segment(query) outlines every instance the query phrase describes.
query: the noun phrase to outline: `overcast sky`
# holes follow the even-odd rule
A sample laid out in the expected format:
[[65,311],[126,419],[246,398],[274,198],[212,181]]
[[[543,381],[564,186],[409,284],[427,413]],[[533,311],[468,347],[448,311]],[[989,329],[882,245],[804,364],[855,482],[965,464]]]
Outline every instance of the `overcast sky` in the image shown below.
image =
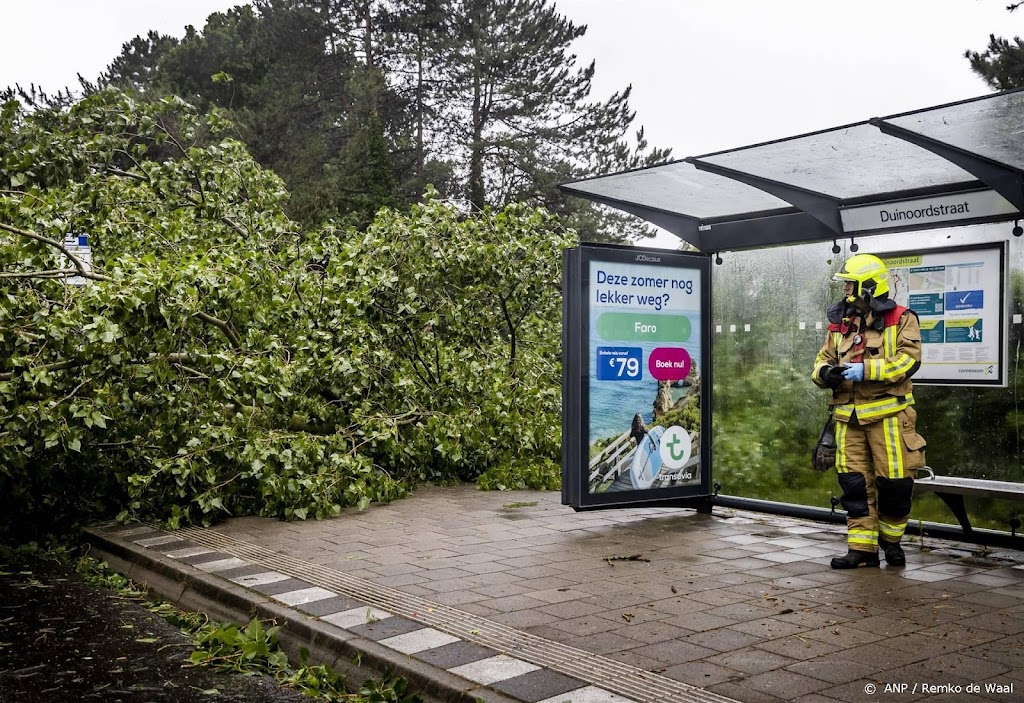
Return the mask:
[[[990,91],[970,70],[962,53],[967,49],[984,50],[990,33],[1010,37],[1024,34],[1024,9],[1008,14],[1004,0],[557,0],[556,6],[573,21],[590,28],[574,49],[582,60],[597,59],[595,96],[604,97],[632,83],[632,105],[652,145],[671,147],[676,158],[755,143],[984,94]],[[75,86],[77,72],[93,80],[120,51],[122,43],[151,29],[181,37],[187,24],[201,28],[209,14],[240,3],[227,0],[0,0],[0,86],[35,83],[52,92],[66,85]]]

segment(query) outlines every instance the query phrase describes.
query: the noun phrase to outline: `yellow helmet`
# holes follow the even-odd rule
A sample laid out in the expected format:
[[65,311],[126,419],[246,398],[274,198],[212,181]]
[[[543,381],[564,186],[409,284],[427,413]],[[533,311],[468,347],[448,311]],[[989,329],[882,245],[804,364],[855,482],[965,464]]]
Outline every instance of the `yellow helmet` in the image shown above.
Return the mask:
[[857,254],[846,261],[841,271],[834,274],[833,280],[847,282],[852,282],[856,284],[854,295],[859,298],[866,293],[874,298],[878,298],[889,293],[890,288],[888,282],[889,275],[885,264],[876,256],[868,254]]

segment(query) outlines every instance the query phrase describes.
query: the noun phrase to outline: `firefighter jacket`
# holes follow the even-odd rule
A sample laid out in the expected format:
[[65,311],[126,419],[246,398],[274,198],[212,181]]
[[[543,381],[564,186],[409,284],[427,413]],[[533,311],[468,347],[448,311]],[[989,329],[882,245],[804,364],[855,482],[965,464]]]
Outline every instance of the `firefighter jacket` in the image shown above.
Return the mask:
[[921,360],[921,333],[916,313],[889,300],[873,301],[872,310],[864,314],[852,313],[842,301],[830,307],[828,313],[829,324],[824,344],[816,356],[812,379],[818,387],[827,387],[823,380],[829,366],[864,362],[864,380],[856,383],[845,380],[834,391],[830,403],[836,421],[849,422],[854,415],[859,423],[868,424],[896,414],[914,404],[911,376],[919,368]]

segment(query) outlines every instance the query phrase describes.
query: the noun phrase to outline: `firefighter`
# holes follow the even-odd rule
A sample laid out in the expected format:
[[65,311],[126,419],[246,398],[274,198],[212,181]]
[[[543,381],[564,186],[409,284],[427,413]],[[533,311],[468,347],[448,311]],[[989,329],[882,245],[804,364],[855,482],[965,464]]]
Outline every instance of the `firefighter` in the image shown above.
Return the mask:
[[921,335],[917,314],[890,299],[889,274],[883,262],[876,255],[858,254],[849,259],[833,279],[844,283],[844,298],[829,307],[827,337],[815,360],[812,379],[817,386],[832,390],[830,406],[835,423],[837,475],[842,493],[841,503],[847,513],[847,554],[832,559],[831,568],[879,567],[878,547],[882,549],[888,566],[904,566],[905,556],[900,544],[910,513],[914,479],[918,469],[925,465],[925,440],[917,433],[912,378],[921,363]]

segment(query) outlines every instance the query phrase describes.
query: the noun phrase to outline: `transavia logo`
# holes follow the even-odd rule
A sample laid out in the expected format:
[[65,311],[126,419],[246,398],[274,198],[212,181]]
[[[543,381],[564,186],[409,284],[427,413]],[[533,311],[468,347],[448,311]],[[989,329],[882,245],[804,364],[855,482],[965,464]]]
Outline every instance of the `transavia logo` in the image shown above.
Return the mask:
[[651,256],[643,254],[638,254],[635,259],[638,262],[646,262],[661,263],[662,259],[659,257]]
[[664,467],[671,470],[681,469],[689,460],[692,452],[692,440],[688,432],[680,426],[674,425],[665,430],[660,442],[660,454]]

